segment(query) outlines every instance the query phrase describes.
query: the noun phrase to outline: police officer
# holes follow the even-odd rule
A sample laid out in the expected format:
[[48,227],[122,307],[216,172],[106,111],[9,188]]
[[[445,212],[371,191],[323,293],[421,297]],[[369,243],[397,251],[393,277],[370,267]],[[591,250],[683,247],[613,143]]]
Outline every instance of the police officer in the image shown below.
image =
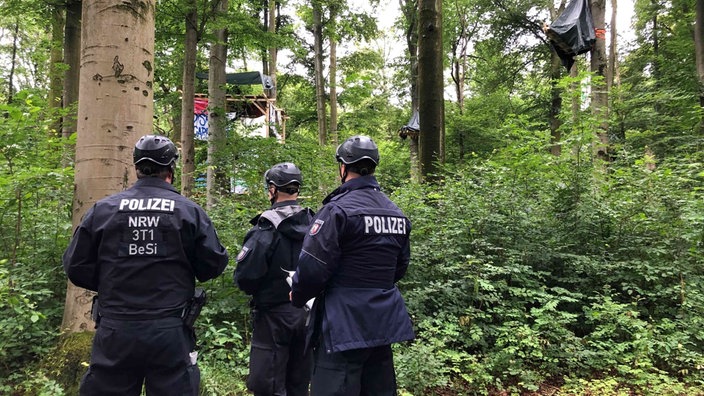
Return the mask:
[[252,297],[253,327],[250,355],[250,368],[246,386],[256,395],[265,396],[277,395],[292,396],[307,395],[311,372],[312,354],[305,348],[306,328],[306,313],[304,309],[293,307],[289,299],[290,287],[286,279],[296,268],[303,239],[309,227],[313,213],[309,208],[302,207],[297,200],[302,180],[301,171],[291,162],[276,164],[264,174],[265,184],[271,207],[251,220],[253,227],[245,236],[243,246],[236,259],[237,265],[234,274],[234,279],[238,287]]
[[139,395],[144,385],[147,395],[198,395],[200,374],[196,364],[195,339],[193,332],[183,324],[182,315],[194,295],[195,280],[204,281],[217,277],[223,272],[228,262],[228,253],[220,242],[211,221],[200,206],[179,194],[172,185],[178,153],[176,146],[166,137],[154,135],[140,137],[135,146],[133,157],[138,180],[131,188],[98,201],[84,216],[63,256],[63,266],[71,282],[80,287],[98,292],[99,317],[93,343],[90,365],[81,382],[80,395]]
[[353,136],[338,146],[336,153],[342,184],[324,199],[323,206],[317,214],[304,241],[297,270],[293,277],[291,298],[294,306],[301,306],[316,296],[309,332],[314,345],[314,368],[311,384],[311,396],[332,395],[396,395],[396,384],[391,344],[415,338],[404,301],[395,283],[405,275],[410,259],[409,235],[411,230],[410,222],[398,207],[382,192],[373,174],[379,161],[378,149],[373,140],[365,136]]

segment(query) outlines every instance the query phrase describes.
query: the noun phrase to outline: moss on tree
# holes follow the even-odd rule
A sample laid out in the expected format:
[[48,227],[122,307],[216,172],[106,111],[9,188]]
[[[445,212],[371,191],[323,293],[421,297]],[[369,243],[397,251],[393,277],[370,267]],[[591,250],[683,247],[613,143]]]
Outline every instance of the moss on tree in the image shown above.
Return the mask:
[[64,336],[54,351],[46,356],[42,363],[42,369],[46,372],[48,376],[56,381],[63,387],[65,394],[69,395],[78,394],[78,389],[81,379],[89,364],[91,348],[94,332],[86,332],[71,333]]

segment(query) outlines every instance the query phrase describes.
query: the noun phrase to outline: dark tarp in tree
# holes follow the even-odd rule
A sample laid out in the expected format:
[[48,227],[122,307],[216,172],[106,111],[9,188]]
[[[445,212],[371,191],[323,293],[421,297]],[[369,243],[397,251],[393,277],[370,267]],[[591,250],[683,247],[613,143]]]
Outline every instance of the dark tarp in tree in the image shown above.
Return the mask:
[[589,5],[587,0],[572,0],[561,14],[556,19],[552,24],[544,28],[544,30],[551,44],[562,61],[563,66],[569,71],[573,65],[575,56],[588,52],[591,50],[596,40],[596,34]]
[[409,136],[417,137],[420,130],[419,121],[419,114],[417,109],[414,109],[413,113],[407,124],[401,127],[398,132],[400,137],[404,139]]
[[[263,89],[272,89],[274,86],[272,78],[257,71],[246,71],[248,72],[228,73],[226,75],[226,83],[233,85],[257,85],[261,84]],[[208,72],[196,73],[196,77],[203,80],[208,80]]]

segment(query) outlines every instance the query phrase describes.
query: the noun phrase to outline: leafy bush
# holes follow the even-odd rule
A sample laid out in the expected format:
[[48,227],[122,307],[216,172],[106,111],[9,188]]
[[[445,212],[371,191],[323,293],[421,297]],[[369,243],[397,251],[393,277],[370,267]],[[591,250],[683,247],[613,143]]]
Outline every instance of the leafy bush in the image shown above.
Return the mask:
[[248,393],[243,377],[237,375],[233,375],[233,366],[221,362],[217,360],[207,360],[198,364],[201,372],[201,384],[200,395],[205,396],[231,396],[244,395]]
[[11,395],[26,395],[49,396],[63,396],[67,395],[62,386],[55,380],[49,377],[44,373],[40,371],[38,372],[33,369],[29,369],[22,372],[12,374],[4,380],[0,380],[0,393]]
[[443,359],[438,356],[444,349],[421,341],[402,347],[397,346],[394,348],[395,352],[394,361],[396,369],[398,387],[415,395],[422,394],[424,389],[432,387],[445,385],[448,381],[448,373],[449,369],[446,365]]
[[[690,384],[704,379],[702,346],[700,334],[687,329],[701,328],[702,256],[701,178],[686,161],[665,161],[652,171],[641,157],[624,149],[607,174],[593,163],[580,161],[579,150],[557,158],[547,154],[525,130],[523,142],[447,171],[437,185],[408,185],[395,191],[395,199],[412,218],[412,265],[401,287],[414,320],[420,344],[436,346],[444,367],[453,367],[452,353],[469,354],[483,367],[475,375],[469,369],[473,361],[465,358],[463,370],[449,374],[472,384],[522,391],[538,391],[540,384],[571,377],[588,378],[608,372],[618,383],[641,389],[656,386],[664,374]],[[455,336],[447,337],[450,328]]]
[[[1,260],[0,265],[0,357],[3,363],[0,367],[0,377],[4,377],[9,373],[17,370],[31,360],[36,359],[46,354],[51,349],[51,341],[56,339],[58,333],[55,323],[49,319],[60,314],[60,307],[49,303],[56,297],[47,286],[48,281],[43,273],[35,273],[33,277],[26,274],[19,276],[11,273],[7,266],[7,260]],[[50,306],[48,311],[40,308]]]

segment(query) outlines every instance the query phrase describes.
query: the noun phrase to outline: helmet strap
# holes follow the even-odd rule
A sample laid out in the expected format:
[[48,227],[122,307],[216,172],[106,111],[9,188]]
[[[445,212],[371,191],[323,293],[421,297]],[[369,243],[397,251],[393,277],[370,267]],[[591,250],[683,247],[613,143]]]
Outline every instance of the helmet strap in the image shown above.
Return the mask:
[[342,171],[343,162],[339,162],[338,165],[338,172],[341,178],[341,183],[345,183],[348,176],[347,166],[345,166],[344,174]]
[[174,185],[173,184],[175,180],[176,173],[175,171],[176,165],[174,160],[169,167],[170,173],[170,184]]
[[[270,204],[273,205],[276,201],[278,197],[278,189],[275,185],[271,184],[267,189],[271,195],[270,199]],[[271,191],[271,187],[273,187],[274,191],[272,193]]]

